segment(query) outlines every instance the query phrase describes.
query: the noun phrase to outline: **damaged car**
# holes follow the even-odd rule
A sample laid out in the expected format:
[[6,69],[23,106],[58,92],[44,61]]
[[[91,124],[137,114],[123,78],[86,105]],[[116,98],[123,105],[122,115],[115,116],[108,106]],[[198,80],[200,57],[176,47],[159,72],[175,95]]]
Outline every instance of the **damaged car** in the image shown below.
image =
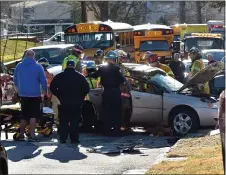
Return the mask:
[[[129,63],[123,63],[122,68],[130,72],[130,76],[127,79],[126,83],[122,89],[122,99],[126,93],[127,95],[127,99],[122,101],[127,104],[123,112],[123,118],[130,118],[130,126],[137,126],[150,127],[160,125],[171,128],[174,134],[182,136],[190,132],[194,132],[202,126],[214,126],[217,124],[213,117],[217,116],[218,103],[217,99],[201,92],[199,85],[207,82],[215,76],[225,65],[221,62],[217,62],[210,65],[197,74],[184,84],[183,84],[169,76],[162,70],[145,65]],[[85,101],[82,112],[83,122],[83,127],[93,127],[99,130],[103,127],[104,116],[102,110],[102,98],[103,88],[97,88],[95,89],[91,89],[89,95],[89,101]],[[56,74],[56,68],[53,72]]]

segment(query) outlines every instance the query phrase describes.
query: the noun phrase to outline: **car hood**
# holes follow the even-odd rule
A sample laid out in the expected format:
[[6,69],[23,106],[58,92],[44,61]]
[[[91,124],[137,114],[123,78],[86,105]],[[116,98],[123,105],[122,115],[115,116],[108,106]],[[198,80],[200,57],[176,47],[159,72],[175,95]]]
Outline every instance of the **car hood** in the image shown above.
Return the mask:
[[214,63],[213,63],[204,68],[204,69],[197,73],[192,77],[178,90],[179,92],[189,87],[200,84],[203,84],[209,81],[218,73],[223,70],[225,65],[224,64],[223,62],[216,62]]
[[54,76],[62,72],[62,66],[60,65],[54,65],[56,66],[52,66],[48,68],[47,67],[47,71],[53,75]]

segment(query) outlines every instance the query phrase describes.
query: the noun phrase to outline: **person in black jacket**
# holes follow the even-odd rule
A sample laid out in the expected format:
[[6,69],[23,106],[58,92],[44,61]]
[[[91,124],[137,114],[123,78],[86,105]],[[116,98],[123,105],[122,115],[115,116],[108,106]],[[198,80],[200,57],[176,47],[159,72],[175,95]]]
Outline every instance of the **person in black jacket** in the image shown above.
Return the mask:
[[125,78],[120,71],[120,67],[116,65],[117,55],[114,51],[110,51],[106,54],[106,58],[108,62],[109,63],[105,66],[101,67],[94,73],[89,75],[91,77],[96,78],[100,77],[101,79],[101,83],[104,88],[104,91],[102,97],[103,108],[104,112],[106,132],[109,133],[113,130],[113,134],[117,135],[120,133],[122,116],[121,117],[122,111],[122,103],[120,85],[124,83],[125,82]]
[[176,53],[175,53],[172,61],[170,62],[169,66],[173,72],[176,80],[180,81],[182,83],[184,82],[184,78],[185,66],[183,62],[179,60],[180,54]]
[[84,101],[85,96],[89,93],[90,90],[89,85],[85,77],[81,74],[75,70],[75,65],[74,61],[69,61],[68,60],[66,69],[62,72],[56,75],[53,79],[50,85],[50,89],[52,93],[53,94],[59,99],[60,103],[58,107],[59,113],[60,135],[60,142],[65,144],[68,137],[68,133],[69,133],[71,141],[71,143],[79,143],[79,136],[78,132],[79,122],[81,115],[81,111],[82,105]]

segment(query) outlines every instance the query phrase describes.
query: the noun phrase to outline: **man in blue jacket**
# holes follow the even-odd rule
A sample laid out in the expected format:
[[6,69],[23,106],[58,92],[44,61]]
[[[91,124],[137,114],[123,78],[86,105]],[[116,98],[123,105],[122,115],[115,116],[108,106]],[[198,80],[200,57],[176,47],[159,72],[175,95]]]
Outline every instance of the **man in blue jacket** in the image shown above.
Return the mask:
[[41,101],[42,103],[41,96],[41,88],[42,86],[43,93],[46,99],[47,87],[47,81],[44,70],[40,64],[36,63],[35,56],[35,52],[32,50],[27,50],[25,57],[22,62],[17,65],[15,69],[14,76],[14,82],[18,92],[18,96],[20,97],[21,107],[23,118],[22,116],[20,127],[20,136],[19,140],[24,140],[24,134],[28,119],[29,121],[30,119],[30,136],[29,140],[31,141],[35,141],[37,140],[35,136],[36,123],[36,119],[41,116]]

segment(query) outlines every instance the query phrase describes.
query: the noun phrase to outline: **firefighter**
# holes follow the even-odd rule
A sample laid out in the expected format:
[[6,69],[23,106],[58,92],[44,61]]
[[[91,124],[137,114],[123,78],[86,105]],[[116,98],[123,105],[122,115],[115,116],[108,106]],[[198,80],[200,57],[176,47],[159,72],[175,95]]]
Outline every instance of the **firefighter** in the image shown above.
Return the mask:
[[148,51],[144,54],[143,59],[144,60],[146,60],[148,64],[149,65],[153,67],[156,67],[162,69],[164,71],[170,76],[174,78],[174,76],[173,72],[170,67],[164,64],[161,64],[158,60],[158,56],[150,51]]
[[82,109],[82,105],[84,102],[85,96],[89,93],[90,89],[85,77],[81,74],[75,70],[75,62],[73,61],[69,61],[68,60],[66,69],[62,72],[56,75],[53,79],[50,85],[51,92],[59,99],[60,103],[59,107],[60,131],[60,142],[65,144],[68,137],[68,132],[70,136],[71,143],[75,143],[73,144],[79,143],[79,136],[78,132],[79,122],[81,118]]
[[125,79],[120,71],[120,69],[116,64],[117,54],[113,51],[109,51],[105,56],[107,60],[108,64],[106,66],[100,67],[95,73],[88,75],[91,77],[96,78],[100,77],[101,79],[101,83],[104,88],[104,91],[102,96],[102,100],[105,119],[105,126],[104,124],[107,133],[113,132],[117,136],[120,132],[121,124],[122,116],[121,118],[122,110],[122,103],[120,85],[124,83]]
[[74,61],[75,63],[75,69],[79,72],[81,73],[82,71],[82,67],[81,62],[80,60],[83,53],[83,49],[82,46],[78,45],[80,44],[75,44],[72,49],[72,54],[65,58],[62,64],[62,69],[63,71],[66,67],[67,63],[67,61]]
[[[95,63],[91,62],[89,62],[88,64],[87,62],[86,69],[86,75],[84,76],[87,76],[92,73],[96,72],[97,69]],[[90,89],[94,89],[97,88],[98,80],[90,77],[87,77],[87,81],[89,84]]]
[[[191,67],[191,71],[188,76],[190,78],[192,77],[197,73],[203,69],[204,69],[205,66],[202,60],[202,57],[198,48],[194,47],[193,47],[189,50],[189,54],[192,62],[190,69]],[[210,91],[208,82],[204,84],[199,86],[202,92],[208,94],[210,94]]]
[[100,49],[98,49],[94,55],[96,65],[102,64],[104,60],[104,51]]
[[47,80],[48,91],[47,92],[47,96],[49,100],[46,101],[48,102],[47,106],[52,108],[54,112],[55,116],[54,114],[55,119],[55,123],[57,126],[57,131],[59,134],[59,123],[58,110],[58,106],[60,103],[56,96],[51,93],[50,89],[50,85],[52,80],[54,76],[47,71],[47,67],[49,66],[49,63],[47,59],[46,58],[42,58],[37,61],[37,62],[43,66],[46,76]]
[[44,106],[48,107],[52,107],[51,101],[52,95],[50,89],[50,84],[53,78],[53,75],[51,74],[47,71],[47,67],[51,66],[49,65],[49,61],[45,58],[44,57],[40,59],[36,62],[39,63],[41,66],[42,64],[43,69],[44,69],[47,80],[47,88],[48,86],[47,92],[47,96],[48,98],[45,102]]

